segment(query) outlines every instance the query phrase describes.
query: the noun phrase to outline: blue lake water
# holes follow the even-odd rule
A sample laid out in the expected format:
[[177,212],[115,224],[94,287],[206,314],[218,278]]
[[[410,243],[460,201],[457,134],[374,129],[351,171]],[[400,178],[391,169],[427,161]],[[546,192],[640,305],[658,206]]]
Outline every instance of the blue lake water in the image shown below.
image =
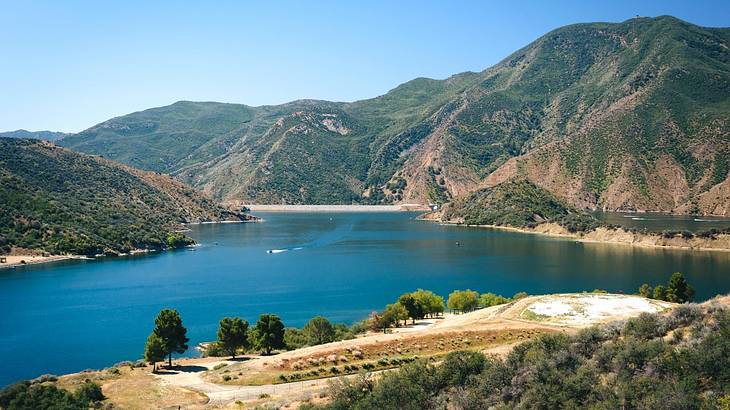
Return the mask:
[[[468,288],[510,295],[522,290],[533,294],[601,289],[634,292],[642,282],[665,282],[673,271],[683,271],[697,290],[698,300],[730,291],[730,253],[658,250],[619,245],[586,244],[565,240],[489,229],[445,226],[415,220],[413,213],[268,213],[263,223],[195,226],[190,234],[201,244],[198,248],[158,254],[88,261],[69,261],[0,271],[0,357],[0,386],[44,373],[64,373],[109,366],[119,361],[139,359],[156,314],[162,307],[179,309],[192,345],[215,338],[218,320],[225,316],[241,316],[253,323],[260,313],[278,313],[288,326],[300,326],[319,313],[337,322],[351,323],[393,301],[399,294],[421,287],[446,296],[451,290]],[[268,254],[270,248],[284,252]]]

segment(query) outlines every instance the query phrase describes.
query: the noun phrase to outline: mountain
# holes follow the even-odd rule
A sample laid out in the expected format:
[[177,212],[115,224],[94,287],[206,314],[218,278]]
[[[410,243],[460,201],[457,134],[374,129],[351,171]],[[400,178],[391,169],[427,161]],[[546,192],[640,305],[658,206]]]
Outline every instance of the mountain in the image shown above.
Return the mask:
[[227,219],[241,219],[239,215],[221,208],[186,185],[168,176],[134,169],[105,159],[77,153],[41,140],[0,138],[0,253],[6,253],[15,247],[44,251],[56,254],[84,254],[88,255],[124,253],[137,249],[160,249],[190,244],[192,240],[177,232],[183,223]]
[[36,132],[29,131],[22,129],[17,130],[5,132],[0,132],[0,138],[25,138],[40,139],[50,141],[56,141],[70,134],[65,133],[61,132],[45,131],[34,131]]
[[728,179],[730,144],[730,29],[704,28],[667,16],[652,18],[636,18],[620,23],[577,24],[554,30],[480,73],[462,73],[441,81],[421,78],[402,84],[381,97],[349,103],[303,100],[277,106],[252,107],[232,104],[184,102],[114,118],[59,142],[68,148],[111,158],[140,168],[169,173],[219,199],[259,203],[443,203],[514,179],[527,180],[575,209],[626,210],[716,214],[730,214],[730,183]]

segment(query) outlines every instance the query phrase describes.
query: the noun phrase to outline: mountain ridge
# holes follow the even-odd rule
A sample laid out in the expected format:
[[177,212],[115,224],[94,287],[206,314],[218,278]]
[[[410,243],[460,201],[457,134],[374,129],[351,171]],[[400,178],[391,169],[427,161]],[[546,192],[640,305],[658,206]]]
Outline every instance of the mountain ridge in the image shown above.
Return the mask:
[[114,118],[62,140],[61,145],[84,152],[102,155],[144,169],[169,173],[220,200],[241,200],[253,203],[321,204],[326,203],[443,203],[504,181],[524,177],[576,208],[716,214],[730,214],[730,182],[726,181],[730,107],[730,28],[703,28],[669,16],[653,18],[634,18],[621,23],[581,23],[555,29],[481,72],[465,72],[440,80],[418,77],[374,98],[352,102],[300,100],[280,105],[255,107],[220,103],[183,102]]

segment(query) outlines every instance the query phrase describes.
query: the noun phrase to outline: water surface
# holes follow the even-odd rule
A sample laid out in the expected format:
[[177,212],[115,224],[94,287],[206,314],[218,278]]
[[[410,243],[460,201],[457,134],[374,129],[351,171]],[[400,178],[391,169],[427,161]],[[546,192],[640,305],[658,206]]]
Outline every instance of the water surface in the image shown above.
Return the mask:
[[605,289],[611,291],[634,292],[642,282],[663,283],[674,270],[684,272],[702,300],[730,290],[730,253],[658,250],[619,245],[585,244],[569,240],[480,228],[445,226],[414,220],[414,213],[268,213],[263,223],[194,226],[191,234],[202,245],[192,250],[92,261],[69,261],[0,271],[0,356],[5,360],[0,368],[0,385],[46,373],[58,374],[108,366],[123,360],[139,358],[157,312],[166,306],[180,311],[192,345],[215,338],[218,320],[225,316],[240,316],[253,323],[261,312],[278,313],[288,326],[301,326],[311,317],[322,314],[337,322],[351,323],[393,301],[399,294],[421,287],[446,296],[451,290],[468,288],[511,295],[519,291],[542,293]]

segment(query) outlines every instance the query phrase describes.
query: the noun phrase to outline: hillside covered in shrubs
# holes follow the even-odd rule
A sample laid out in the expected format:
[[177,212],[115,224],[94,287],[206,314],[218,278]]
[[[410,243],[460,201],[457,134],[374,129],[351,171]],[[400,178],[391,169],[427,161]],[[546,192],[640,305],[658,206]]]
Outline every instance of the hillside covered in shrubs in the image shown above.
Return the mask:
[[727,408],[730,402],[730,311],[716,300],[702,305],[690,304],[681,305],[665,315],[645,314],[631,320],[584,329],[573,335],[562,333],[545,334],[517,346],[504,358],[486,356],[476,351],[460,351],[448,354],[442,361],[417,360],[379,378],[363,374],[359,378],[342,380],[332,386],[330,403],[318,407],[309,405],[303,408],[341,409],[546,409],[550,408],[633,409],[696,409]]
[[445,206],[441,214],[441,220],[445,222],[454,222],[472,225],[489,225],[508,226],[522,228],[532,228],[542,223],[549,222],[555,222],[565,227],[571,232],[588,231],[600,226],[600,222],[590,214],[573,208],[549,192],[526,180],[515,180],[505,182],[492,187],[481,189],[465,197],[459,198]]
[[39,140],[0,138],[0,254],[7,253],[14,248],[30,249],[55,254],[80,254],[87,255],[124,253],[136,249],[153,249],[174,248],[192,243],[191,239],[175,231],[180,229],[182,223],[226,219],[239,219],[245,216],[225,210],[187,186],[166,176],[137,170],[101,158],[80,154]]

